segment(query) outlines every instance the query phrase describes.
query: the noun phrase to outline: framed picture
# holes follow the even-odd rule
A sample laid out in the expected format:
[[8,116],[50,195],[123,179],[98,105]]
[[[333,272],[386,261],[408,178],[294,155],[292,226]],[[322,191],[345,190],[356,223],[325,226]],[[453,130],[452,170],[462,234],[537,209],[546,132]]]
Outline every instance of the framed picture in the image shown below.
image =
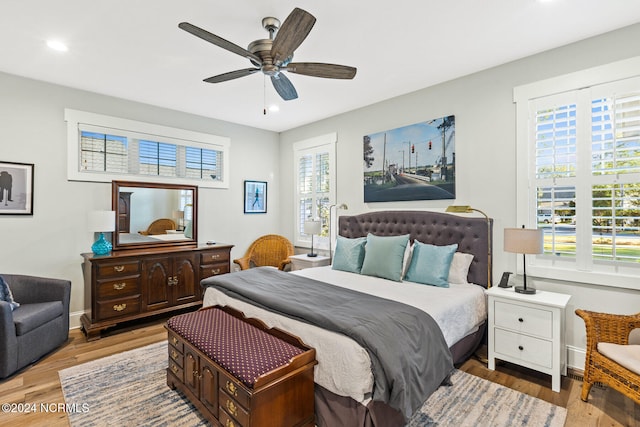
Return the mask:
[[426,200],[455,199],[455,179],[456,175],[455,158],[455,116],[451,115],[373,134],[365,135],[363,151],[365,167],[364,172],[364,203],[379,202]]
[[34,165],[30,164],[7,162],[0,161],[0,215],[33,215],[33,199],[34,177]]
[[259,181],[244,181],[244,213],[267,213],[267,182]]

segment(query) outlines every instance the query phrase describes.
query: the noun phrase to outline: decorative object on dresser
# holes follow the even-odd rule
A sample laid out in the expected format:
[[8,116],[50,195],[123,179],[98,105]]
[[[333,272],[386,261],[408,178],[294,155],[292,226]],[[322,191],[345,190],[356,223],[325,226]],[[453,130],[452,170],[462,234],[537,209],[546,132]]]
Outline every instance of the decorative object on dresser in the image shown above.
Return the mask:
[[640,313],[627,315],[602,313],[578,309],[574,312],[584,320],[586,329],[586,353],[583,384],[581,394],[581,399],[586,402],[593,384],[597,382],[614,389],[640,404],[640,345],[630,343],[630,333],[640,327]]
[[311,235],[311,252],[306,255],[309,257],[316,257],[318,253],[314,253],[314,247],[313,236],[320,233],[321,229],[321,221],[319,220],[307,219],[304,224],[304,233],[307,235]]
[[162,247],[154,249],[126,250],[117,251],[105,256],[95,256],[90,253],[84,254],[85,305],[90,311],[81,317],[82,328],[89,340],[99,338],[102,330],[127,321],[193,307],[199,307],[202,302],[201,280],[211,276],[230,272],[230,253],[232,245],[218,243],[199,247]]
[[447,207],[446,212],[455,213],[468,213],[477,212],[484,216],[487,222],[489,240],[488,243],[488,288],[492,287],[492,240],[491,225],[491,221],[488,215],[484,212],[480,210],[467,205],[451,205]]
[[91,248],[95,255],[105,255],[112,251],[112,244],[105,239],[104,232],[111,232],[115,231],[115,211],[106,211],[94,211],[90,212],[88,221],[89,225],[89,230],[91,231],[100,233],[98,239],[93,244]]
[[294,249],[293,245],[288,239],[283,236],[272,234],[259,237],[251,244],[242,258],[234,259],[233,262],[237,264],[242,271],[253,267],[268,266],[276,267],[280,270],[284,270],[287,265],[291,263],[290,256],[294,255]]
[[530,286],[527,288],[526,265],[526,254],[538,254],[543,253],[544,245],[544,235],[542,229],[526,229],[523,224],[522,228],[504,228],[504,250],[507,252],[523,254],[523,286],[515,286],[515,292],[526,294],[535,294],[536,290]]
[[567,374],[567,354],[565,342],[565,310],[571,296],[565,294],[542,291],[527,295],[515,292],[512,288],[493,287],[487,290],[488,299],[489,327],[488,344],[489,370],[495,370],[495,360],[500,359],[548,374],[552,376],[552,390],[559,393],[561,386],[561,375]]
[[167,323],[169,365],[167,369],[167,386],[182,391],[187,397],[213,425],[234,426],[313,426],[315,422],[313,369],[316,364],[315,350],[306,346],[300,339],[275,328],[268,329],[260,320],[246,318],[242,313],[227,307],[212,306],[198,311],[173,317]]

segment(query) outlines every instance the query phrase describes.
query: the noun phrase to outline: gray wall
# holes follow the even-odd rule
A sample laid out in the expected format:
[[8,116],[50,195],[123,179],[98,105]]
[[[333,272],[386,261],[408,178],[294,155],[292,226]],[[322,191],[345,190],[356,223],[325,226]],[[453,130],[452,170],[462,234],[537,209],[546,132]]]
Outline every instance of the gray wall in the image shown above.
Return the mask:
[[[231,141],[230,155],[232,160],[229,189],[199,188],[199,239],[201,243],[211,240],[233,244],[232,257],[241,257],[251,241],[262,234],[287,232],[280,227],[280,178],[277,172],[279,160],[279,137],[276,133],[178,112],[0,73],[0,160],[35,164],[34,216],[0,216],[0,273],[16,273],[68,279],[72,281],[71,326],[78,326],[84,303],[83,280],[81,268],[81,253],[89,251],[95,235],[87,230],[87,212],[94,210],[111,210],[111,183],[69,182],[66,176],[67,139],[63,108],[69,108],[229,137]],[[243,183],[245,179],[268,181],[268,213],[264,215],[243,215]]]
[[[453,201],[425,201],[364,204],[363,199],[363,184],[362,139],[364,135],[453,114],[456,119],[456,147],[457,192],[455,202],[481,209],[494,219],[494,281],[499,280],[502,271],[516,271],[516,255],[503,252],[502,236],[504,227],[515,227],[516,215],[516,122],[513,90],[516,86],[640,55],[640,45],[634,42],[640,38],[640,24],[480,72],[282,133],[280,139],[282,162],[281,176],[282,188],[282,228],[292,232],[293,216],[293,190],[292,143],[331,132],[338,132],[337,171],[338,176],[337,203],[346,203],[350,209],[343,214],[351,214],[384,209],[419,209],[442,210]],[[567,312],[567,340],[570,366],[583,367],[585,342],[583,321],[573,314],[575,307],[612,312],[636,313],[640,304],[640,292],[568,282],[564,283],[546,280],[537,282],[538,288],[572,295]]]

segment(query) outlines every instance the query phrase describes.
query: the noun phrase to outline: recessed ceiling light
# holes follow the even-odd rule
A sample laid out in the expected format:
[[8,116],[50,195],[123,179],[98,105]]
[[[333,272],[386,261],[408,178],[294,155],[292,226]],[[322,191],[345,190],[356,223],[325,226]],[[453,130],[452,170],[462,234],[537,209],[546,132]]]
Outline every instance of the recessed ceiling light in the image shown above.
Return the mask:
[[63,52],[67,52],[68,48],[65,44],[59,41],[55,40],[48,40],[47,42],[47,46],[52,49],[58,51]]

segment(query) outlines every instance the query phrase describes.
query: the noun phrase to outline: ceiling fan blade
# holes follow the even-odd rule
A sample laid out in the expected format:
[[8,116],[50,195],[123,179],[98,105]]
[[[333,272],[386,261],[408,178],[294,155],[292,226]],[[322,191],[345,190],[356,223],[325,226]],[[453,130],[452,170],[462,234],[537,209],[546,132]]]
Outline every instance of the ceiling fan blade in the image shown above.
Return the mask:
[[270,77],[274,87],[280,96],[286,101],[296,99],[298,95],[293,85],[287,77],[283,73],[279,73]]
[[295,8],[285,20],[278,31],[272,44],[271,55],[275,64],[279,65],[292,55],[293,53],[305,39],[311,30],[316,21],[315,17],[309,13],[299,8]]
[[204,79],[204,82],[211,83],[218,83],[250,75],[261,70],[258,68],[249,68],[245,69],[237,70],[225,73]]
[[262,60],[258,56],[239,46],[205,30],[186,22],[181,22],[178,27],[202,39],[231,52],[250,59],[259,65],[262,64]]
[[290,63],[285,67],[286,71],[298,74],[319,77],[337,79],[352,79],[356,76],[357,68],[342,65],[319,63],[311,63],[307,62],[305,63]]

